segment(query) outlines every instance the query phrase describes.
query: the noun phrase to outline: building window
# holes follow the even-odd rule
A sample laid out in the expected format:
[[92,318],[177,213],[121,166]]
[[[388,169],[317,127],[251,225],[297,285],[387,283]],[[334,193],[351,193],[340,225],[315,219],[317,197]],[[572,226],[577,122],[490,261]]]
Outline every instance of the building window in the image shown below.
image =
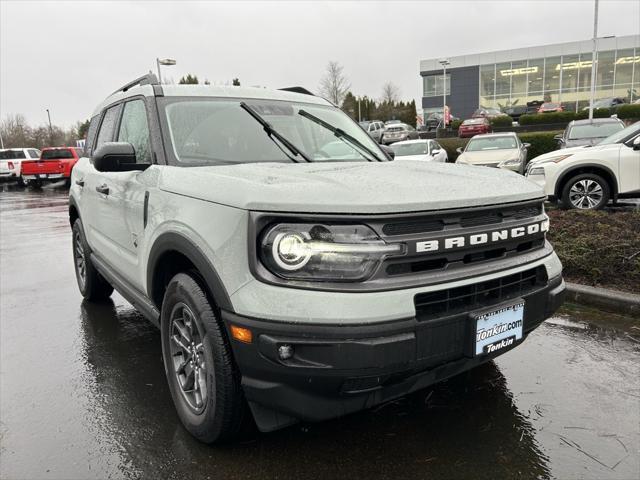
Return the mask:
[[[443,96],[443,75],[430,75],[423,77],[423,96],[426,97]],[[451,76],[447,72],[446,77],[446,94],[449,95],[450,93],[450,84]]]

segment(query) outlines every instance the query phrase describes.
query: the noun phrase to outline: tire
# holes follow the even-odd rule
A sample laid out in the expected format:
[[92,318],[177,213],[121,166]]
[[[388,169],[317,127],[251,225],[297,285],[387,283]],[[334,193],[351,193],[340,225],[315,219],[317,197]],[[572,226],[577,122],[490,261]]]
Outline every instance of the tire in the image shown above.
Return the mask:
[[78,285],[80,292],[85,299],[91,301],[103,301],[110,297],[114,289],[99,273],[92,264],[90,258],[90,249],[86,241],[81,220],[76,218],[72,228],[72,244],[75,272]]
[[23,179],[22,175],[18,177],[17,182],[18,186],[22,187],[26,187],[28,183],[28,182]]
[[238,370],[233,360],[230,345],[203,288],[203,283],[195,273],[179,273],[172,278],[167,287],[161,309],[161,329],[163,360],[171,393],[178,415],[186,429],[196,438],[204,443],[224,442],[236,438],[242,430],[246,407]]
[[563,188],[562,197],[563,208],[568,209],[573,209],[594,210],[601,209],[606,206],[610,198],[610,188],[608,183],[601,176],[591,173],[585,173],[570,178]]

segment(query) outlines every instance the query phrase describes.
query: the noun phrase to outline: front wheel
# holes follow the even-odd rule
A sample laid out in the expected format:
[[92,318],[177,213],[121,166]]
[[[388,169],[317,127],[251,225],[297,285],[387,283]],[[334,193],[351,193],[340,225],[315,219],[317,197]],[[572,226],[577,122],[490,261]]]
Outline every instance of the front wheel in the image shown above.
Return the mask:
[[610,196],[610,188],[607,182],[603,178],[598,175],[590,173],[584,173],[576,176],[570,179],[566,184],[563,190],[562,199],[564,208],[572,208],[584,210],[594,210],[603,208],[608,203]]
[[230,346],[199,279],[196,274],[180,273],[172,278],[167,287],[161,310],[161,331],[164,366],[172,397],[178,414],[185,428],[198,440],[208,443],[219,442],[235,438],[241,430],[246,406],[240,382],[240,376],[233,360]]

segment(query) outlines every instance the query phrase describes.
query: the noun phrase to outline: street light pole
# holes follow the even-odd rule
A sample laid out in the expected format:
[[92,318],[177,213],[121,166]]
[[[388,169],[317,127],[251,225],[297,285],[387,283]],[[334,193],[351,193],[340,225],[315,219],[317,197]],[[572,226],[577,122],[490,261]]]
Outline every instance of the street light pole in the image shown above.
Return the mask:
[[52,144],[53,142],[53,136],[51,120],[50,113],[49,109],[46,109],[47,114],[48,118],[49,130],[49,143]]
[[162,59],[156,58],[158,76],[158,80],[161,85],[162,83],[161,70],[160,66],[162,65],[169,66],[176,65],[176,61],[173,59]]
[[446,128],[446,68],[450,63],[448,59],[443,59],[438,62],[442,65],[443,69],[443,113],[442,120],[443,128]]
[[595,96],[596,77],[597,67],[597,38],[598,16],[598,4],[599,0],[595,0],[594,13],[594,22],[593,41],[592,56],[591,79],[590,92],[589,115],[589,120],[593,120],[593,107]]

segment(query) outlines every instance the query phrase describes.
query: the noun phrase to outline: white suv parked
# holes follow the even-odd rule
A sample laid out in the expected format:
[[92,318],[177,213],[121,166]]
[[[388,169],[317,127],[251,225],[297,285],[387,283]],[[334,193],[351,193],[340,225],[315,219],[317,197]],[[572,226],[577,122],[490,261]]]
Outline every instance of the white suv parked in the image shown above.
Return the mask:
[[425,387],[490,360],[516,346],[561,304],[564,290],[561,263],[545,237],[549,223],[543,207],[544,195],[538,186],[509,172],[429,162],[395,162],[343,111],[301,89],[276,90],[185,85],[159,85],[151,74],[123,87],[100,104],[90,122],[85,157],[72,170],[69,207],[76,275],[81,294],[90,301],[106,299],[116,289],[161,330],[163,360],[172,398],[184,426],[200,440],[210,442],[234,437],[248,410],[261,431],[275,430],[300,420],[317,421],[345,415]]
[[611,200],[615,201],[622,198],[640,198],[640,121],[634,124],[613,134],[594,146],[584,146],[558,150],[537,157],[530,162],[527,169],[527,178],[543,188],[550,201],[561,201],[564,208],[591,209],[601,209]]

